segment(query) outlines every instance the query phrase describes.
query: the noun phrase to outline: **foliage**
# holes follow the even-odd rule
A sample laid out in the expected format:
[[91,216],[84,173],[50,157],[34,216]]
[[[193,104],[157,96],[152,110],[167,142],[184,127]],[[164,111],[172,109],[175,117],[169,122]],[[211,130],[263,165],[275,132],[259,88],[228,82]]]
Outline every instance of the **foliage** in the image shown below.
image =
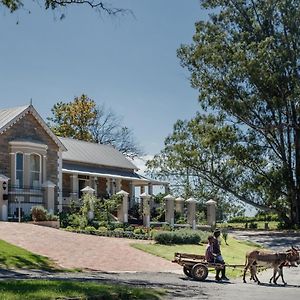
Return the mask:
[[51,122],[50,125],[52,130],[56,135],[64,137],[69,137],[80,140],[88,141],[92,141],[92,136],[90,132],[92,126],[97,114],[96,107],[96,103],[86,95],[83,94],[79,97],[75,97],[73,101],[68,103],[59,102],[55,104],[51,110],[54,117],[48,117],[47,120]]
[[[103,11],[109,15],[112,15],[123,14],[129,11],[128,10],[121,8],[117,8],[113,7],[110,5],[101,1],[87,0],[88,1],[78,0],[44,0],[44,6],[46,10],[50,9],[54,11],[64,8],[71,5],[86,5],[99,12]],[[11,13],[12,13],[21,8],[26,8],[26,7],[23,0],[1,0],[0,3],[0,7],[1,5],[9,9]],[[60,18],[62,19],[64,18],[64,14],[62,14]],[[33,3],[37,1],[33,0]]]
[[257,229],[257,225],[258,227],[257,223],[251,222],[250,222],[248,226],[249,229]]
[[201,241],[201,237],[198,233],[197,231],[183,229],[185,230],[165,231],[159,231],[154,234],[154,239],[157,243],[162,244],[197,244]]
[[49,126],[56,135],[64,137],[70,137],[76,139],[100,144],[111,145],[127,156],[133,158],[142,154],[141,150],[134,138],[132,131],[121,123],[121,119],[114,114],[111,110],[106,110],[104,105],[97,107],[95,101],[91,99],[83,93],[80,97],[75,97],[73,101],[67,103],[59,102],[55,104],[51,110],[53,116],[47,118]]
[[114,211],[115,213],[122,204],[123,202],[123,197],[124,196],[115,194],[111,196],[110,199],[106,200],[106,204],[108,208],[109,212],[113,213]]
[[33,221],[46,221],[47,219],[47,215],[48,213],[46,209],[42,206],[33,206],[31,209],[31,213]]
[[0,285],[1,295],[2,299],[21,300],[31,300],[54,299],[104,299],[108,300],[121,299],[136,299],[159,300],[166,292],[145,288],[138,288],[117,284],[111,284],[111,285],[93,282],[66,281],[64,280],[45,280],[37,279],[31,280],[25,279],[27,280],[9,280],[1,281]]
[[191,177],[208,192],[214,192],[218,198],[235,199],[254,206],[259,209],[276,213],[288,224],[300,224],[300,107],[299,102],[300,80],[300,28],[299,24],[300,12],[298,2],[286,0],[274,1],[247,0],[243,1],[212,0],[201,0],[202,7],[211,11],[208,21],[198,21],[191,45],[184,45],[177,51],[183,67],[189,69],[191,85],[199,91],[199,101],[202,111],[189,121],[178,121],[174,126],[174,132],[165,140],[165,148],[155,159],[155,163],[150,166],[162,175],[185,176],[188,168]]

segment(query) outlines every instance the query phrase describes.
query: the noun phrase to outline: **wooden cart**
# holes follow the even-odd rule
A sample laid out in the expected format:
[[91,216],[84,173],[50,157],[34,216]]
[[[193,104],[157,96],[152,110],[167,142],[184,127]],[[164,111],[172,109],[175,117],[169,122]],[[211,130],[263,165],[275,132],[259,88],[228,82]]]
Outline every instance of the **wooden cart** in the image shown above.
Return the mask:
[[182,266],[183,266],[183,271],[185,275],[199,281],[203,281],[207,278],[208,274],[209,268],[218,269],[223,269],[225,265],[218,263],[210,263],[205,260],[205,256],[203,255],[199,255],[183,253],[175,253],[174,260],[171,262],[176,263],[177,263]]

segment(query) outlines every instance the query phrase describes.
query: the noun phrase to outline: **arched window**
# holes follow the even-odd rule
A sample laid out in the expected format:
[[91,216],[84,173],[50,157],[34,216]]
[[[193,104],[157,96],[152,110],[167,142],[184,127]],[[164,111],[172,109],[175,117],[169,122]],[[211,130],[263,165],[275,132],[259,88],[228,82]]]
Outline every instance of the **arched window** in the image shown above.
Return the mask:
[[41,158],[39,155],[35,154],[31,154],[30,157],[30,187],[37,188],[41,186]]
[[24,157],[23,153],[16,153],[16,187],[19,188],[23,188],[24,178]]

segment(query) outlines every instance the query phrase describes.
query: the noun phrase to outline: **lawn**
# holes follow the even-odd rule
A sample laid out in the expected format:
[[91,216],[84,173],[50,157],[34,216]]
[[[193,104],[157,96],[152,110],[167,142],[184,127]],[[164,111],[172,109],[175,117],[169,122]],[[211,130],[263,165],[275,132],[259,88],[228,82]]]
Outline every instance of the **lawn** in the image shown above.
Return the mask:
[[15,246],[4,241],[0,239],[0,267],[4,268],[37,269],[41,270],[54,271],[59,270],[55,263],[46,257],[34,254],[22,248]]
[[[270,221],[266,222],[262,221],[258,221],[253,223],[257,224],[257,229],[262,230],[266,229],[265,228],[265,223],[268,223],[269,230],[277,230],[278,228],[278,223],[280,222],[274,221]],[[217,223],[217,227],[220,228],[224,228],[241,229],[245,229],[246,225],[246,223],[244,222],[242,223]],[[249,221],[248,224],[248,228],[249,230],[250,223]]]
[[[162,257],[170,261],[174,258],[174,253],[177,252],[197,254],[205,254],[206,244],[196,245],[162,245],[153,243],[149,244],[135,244],[131,244],[133,247],[152,254],[157,256]],[[227,241],[228,245],[226,245],[224,240],[221,241],[221,247],[222,255],[227,264],[241,265],[245,265],[245,255],[248,251],[259,248],[259,245],[249,242],[241,241],[233,238],[229,235]],[[241,276],[243,268],[227,268],[227,273],[230,278]]]
[[140,288],[132,288],[127,286],[117,285],[106,285],[93,282],[82,282],[50,280],[9,280],[5,281],[0,281],[0,288],[1,300],[35,300],[58,299],[95,299],[99,300],[122,299],[144,299],[155,300],[160,299],[166,292],[152,289]]

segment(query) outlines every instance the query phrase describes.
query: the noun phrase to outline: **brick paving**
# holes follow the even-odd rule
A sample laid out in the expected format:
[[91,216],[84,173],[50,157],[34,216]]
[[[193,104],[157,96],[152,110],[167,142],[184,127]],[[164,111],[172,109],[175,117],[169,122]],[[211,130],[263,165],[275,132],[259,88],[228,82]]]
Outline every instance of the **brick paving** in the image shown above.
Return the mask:
[[55,261],[59,265],[65,268],[76,268],[106,272],[124,272],[128,271],[147,272],[177,272],[181,270],[181,267],[166,260],[133,248],[128,244],[135,243],[147,243],[150,241],[141,241],[119,238],[100,237],[91,235],[79,234],[56,229],[23,223],[0,222],[0,239],[24,248],[34,253],[48,257]]

